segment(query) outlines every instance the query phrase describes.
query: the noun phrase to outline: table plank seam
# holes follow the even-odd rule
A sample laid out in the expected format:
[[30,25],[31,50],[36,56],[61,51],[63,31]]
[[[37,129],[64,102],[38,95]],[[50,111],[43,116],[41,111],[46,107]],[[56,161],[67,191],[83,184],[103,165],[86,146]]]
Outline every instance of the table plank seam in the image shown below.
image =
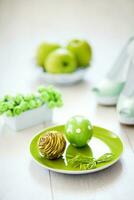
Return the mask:
[[50,185],[51,195],[51,199],[54,200],[54,195],[52,183],[52,178],[50,170],[49,171],[49,177]]
[[134,153],[134,149],[132,145],[128,135],[127,134],[126,132],[126,138],[127,136],[128,143],[132,151],[132,153]]

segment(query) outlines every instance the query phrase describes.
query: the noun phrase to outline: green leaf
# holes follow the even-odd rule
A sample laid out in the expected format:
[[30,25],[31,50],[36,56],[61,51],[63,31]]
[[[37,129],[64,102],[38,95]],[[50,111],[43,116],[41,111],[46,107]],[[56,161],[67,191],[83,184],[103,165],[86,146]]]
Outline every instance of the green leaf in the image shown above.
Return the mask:
[[94,158],[92,157],[86,156],[79,154],[73,157],[70,156],[72,155],[67,155],[68,163],[69,165],[75,168],[79,168],[81,170],[86,170],[96,168],[96,162]]
[[111,161],[113,158],[113,154],[111,153],[107,153],[103,155],[98,159],[96,160],[95,158],[79,154],[78,154],[75,156],[74,156],[67,154],[66,156],[68,165],[69,165],[75,168],[79,168],[81,170],[87,170],[96,168],[96,167],[98,163],[107,162]]
[[108,162],[112,160],[114,156],[113,153],[106,153],[104,154],[96,160],[97,163]]

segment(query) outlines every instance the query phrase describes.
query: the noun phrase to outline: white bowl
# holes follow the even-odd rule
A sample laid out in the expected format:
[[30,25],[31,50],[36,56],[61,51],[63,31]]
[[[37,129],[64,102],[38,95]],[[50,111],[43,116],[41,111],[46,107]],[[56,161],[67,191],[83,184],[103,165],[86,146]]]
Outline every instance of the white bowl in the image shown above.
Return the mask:
[[34,126],[38,124],[40,124],[44,122],[51,121],[52,119],[52,117],[53,113],[51,109],[50,109],[45,105],[44,105],[40,107],[35,109],[29,110],[17,116],[11,117],[4,116],[5,123],[12,129],[16,131],[17,131],[30,127]]
[[88,68],[82,68],[84,69],[79,69],[76,71],[72,73],[64,74],[51,74],[47,72],[43,72],[42,74],[42,78],[47,82],[53,84],[65,84],[63,85],[73,84],[78,82],[84,79],[85,75],[87,74]]

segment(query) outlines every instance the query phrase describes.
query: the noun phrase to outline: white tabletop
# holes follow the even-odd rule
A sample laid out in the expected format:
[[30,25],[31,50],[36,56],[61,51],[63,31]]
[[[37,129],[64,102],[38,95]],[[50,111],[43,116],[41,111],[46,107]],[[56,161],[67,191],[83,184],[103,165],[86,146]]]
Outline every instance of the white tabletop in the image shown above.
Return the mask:
[[35,67],[34,62],[35,49],[38,43],[44,40],[57,41],[63,43],[69,39],[74,38],[85,38],[90,41],[93,47],[94,55],[94,60],[93,65],[85,81],[69,87],[57,86],[63,94],[64,102],[64,107],[60,109],[55,110],[54,117],[54,124],[64,123],[70,117],[77,114],[85,115],[90,119],[92,123],[109,129],[113,131],[120,136],[124,143],[125,150],[121,159],[113,166],[103,171],[93,174],[77,176],[60,174],[48,171],[42,168],[32,161],[29,152],[29,141],[35,134],[50,124],[43,124],[19,132],[15,132],[9,129],[4,123],[1,117],[0,122],[0,200],[64,200],[74,199],[81,200],[112,200],[116,199],[121,200],[133,199],[134,193],[133,185],[134,179],[134,127],[120,125],[117,119],[116,111],[115,107],[107,107],[97,106],[95,99],[91,91],[92,84],[102,77],[110,67],[125,41],[130,36],[134,33],[134,1],[130,0],[112,0],[93,1],[87,0],[60,0],[56,1],[38,0],[25,0],[21,1],[0,0],[0,96],[9,93],[35,91],[39,84],[45,84],[38,68]]

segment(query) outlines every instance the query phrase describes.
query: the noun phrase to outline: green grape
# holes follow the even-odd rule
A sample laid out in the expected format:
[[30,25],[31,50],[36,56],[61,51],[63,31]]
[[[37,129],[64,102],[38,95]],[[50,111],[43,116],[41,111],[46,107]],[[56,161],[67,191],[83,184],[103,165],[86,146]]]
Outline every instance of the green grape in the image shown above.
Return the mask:
[[3,101],[4,100],[0,100],[0,107],[2,105]]
[[53,108],[57,106],[58,107],[62,106],[63,103],[62,102],[61,94],[56,90],[55,90],[53,86],[48,86],[46,89],[44,86],[40,86],[38,89],[38,90],[40,93],[40,98],[44,101],[42,102],[47,103],[49,107]]
[[9,95],[5,95],[3,99],[5,101],[13,100],[13,97]]
[[6,102],[2,102],[0,105],[0,112],[3,113],[7,111],[8,109],[8,104]]
[[48,102],[50,98],[50,97],[47,92],[43,92],[40,96],[41,100],[43,100],[43,102]]
[[9,109],[6,113],[7,116],[10,117],[14,116],[12,111],[10,110]]
[[15,106],[17,107],[14,107],[13,111],[14,115],[20,115],[23,111],[21,107],[19,106]]
[[55,102],[51,101],[48,103],[48,107],[52,109],[53,108],[55,107]]
[[43,105],[44,103],[48,105],[49,108],[60,107],[63,105],[62,98],[61,94],[51,86],[46,87],[42,86],[41,85],[38,89],[39,94],[38,96],[35,94],[31,94],[24,96],[20,94],[19,94],[14,97],[9,95],[5,95],[3,99],[0,100],[0,114],[6,113],[7,116],[12,116],[21,114],[23,112],[28,111],[26,110],[37,108]]
[[30,101],[31,100],[31,96],[30,98],[28,94],[27,96],[24,96],[24,100],[26,101]]
[[58,94],[59,93],[53,92],[53,97],[56,99],[59,97]]
[[39,99],[37,99],[36,102],[36,106],[38,107],[42,106],[42,101]]
[[32,109],[36,108],[36,101],[32,100],[28,102],[29,108]]
[[34,100],[36,97],[34,94],[31,94],[24,97],[25,102],[26,101]]
[[13,109],[15,105],[15,102],[11,100],[7,102],[8,108],[9,109]]
[[43,86],[39,86],[38,88],[38,92],[41,93],[46,91],[47,89]]
[[3,101],[0,101],[0,114],[2,111],[2,105]]
[[28,102],[24,101],[22,101],[19,106],[20,106],[23,111],[23,112],[29,109],[29,105]]
[[61,99],[59,99],[56,104],[57,107],[59,107],[63,106],[63,103]]
[[50,101],[55,99],[54,94],[52,92],[48,92],[49,97],[49,101]]
[[0,115],[1,115],[5,112],[1,109],[1,105],[0,107]]
[[34,94],[30,94],[31,98],[31,100],[34,100],[36,97],[36,95]]
[[16,95],[15,100],[16,103],[18,104],[22,103],[20,102],[23,101],[23,95]]
[[54,95],[55,99],[57,99],[61,98],[61,94],[59,92],[55,91],[53,95]]
[[55,92],[55,95],[57,99],[61,99],[61,95],[58,91],[56,94]]

